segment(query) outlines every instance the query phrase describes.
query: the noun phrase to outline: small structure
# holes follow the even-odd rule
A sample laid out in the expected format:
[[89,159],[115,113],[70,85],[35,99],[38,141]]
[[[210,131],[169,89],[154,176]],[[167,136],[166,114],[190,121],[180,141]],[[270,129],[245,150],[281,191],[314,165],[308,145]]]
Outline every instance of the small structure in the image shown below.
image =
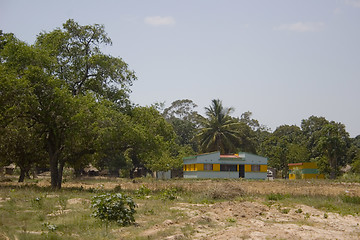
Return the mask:
[[13,175],[16,167],[17,166],[13,163],[9,165],[4,167],[5,171],[5,174],[8,175]]
[[183,174],[184,178],[234,178],[257,179],[266,179],[267,175],[267,165],[268,159],[260,156],[248,153],[242,152],[238,154],[226,155],[220,155],[220,152],[214,152],[212,153],[207,153],[183,158],[184,163],[183,168],[184,173]]
[[99,170],[95,167],[91,165],[93,164],[89,164],[89,166],[85,167],[83,170],[86,175],[91,176],[99,176]]
[[315,162],[306,162],[302,163],[292,163],[288,164],[289,170],[289,178],[290,180],[297,179],[324,179],[324,175],[319,173],[319,171]]

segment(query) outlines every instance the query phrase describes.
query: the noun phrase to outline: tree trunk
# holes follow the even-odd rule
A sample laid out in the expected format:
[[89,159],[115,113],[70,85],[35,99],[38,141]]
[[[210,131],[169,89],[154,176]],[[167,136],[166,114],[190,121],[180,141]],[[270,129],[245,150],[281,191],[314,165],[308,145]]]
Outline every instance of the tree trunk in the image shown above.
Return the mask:
[[335,179],[336,177],[337,167],[337,163],[335,155],[334,157],[329,157],[331,171],[330,174],[330,179]]
[[25,176],[25,169],[21,168],[20,169],[20,175],[18,181],[19,182],[24,182]]
[[51,184],[51,188],[56,189],[57,189],[58,177],[58,160],[56,156],[54,155],[50,155],[50,166]]
[[60,189],[61,188],[62,180],[63,170],[65,162],[64,161],[60,161],[59,167],[58,170],[58,176],[57,185],[57,189]]
[[134,174],[135,168],[131,168],[133,169],[130,169],[130,173],[129,176],[130,174],[130,179],[133,179],[134,178]]
[[59,152],[56,146],[56,138],[54,133],[50,131],[47,140],[47,144],[49,157],[50,163],[51,186],[52,189],[58,189],[58,180],[59,176],[58,165],[59,161],[58,158]]

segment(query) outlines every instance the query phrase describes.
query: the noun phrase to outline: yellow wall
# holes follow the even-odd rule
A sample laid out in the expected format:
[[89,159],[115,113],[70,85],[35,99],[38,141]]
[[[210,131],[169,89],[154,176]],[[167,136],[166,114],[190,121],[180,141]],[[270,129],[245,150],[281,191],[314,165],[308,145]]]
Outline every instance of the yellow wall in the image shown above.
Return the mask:
[[213,164],[213,171],[220,171],[220,164]]
[[[204,164],[184,164],[183,167],[183,171],[204,171]],[[220,171],[220,164],[213,164],[213,171]],[[260,172],[266,172],[267,170],[267,165],[260,165]],[[251,165],[248,164],[244,166],[245,172],[251,172]],[[237,165],[237,171],[239,171],[239,165]]]
[[297,165],[293,166],[295,165],[291,166],[290,164],[289,168],[290,170],[297,169],[317,169],[317,164],[313,162],[304,162],[306,163],[302,163],[302,165]]
[[196,164],[196,171],[203,171],[204,169],[204,164]]
[[[301,179],[324,179],[324,175],[322,174],[301,174]],[[294,174],[289,174],[289,179],[292,180],[296,179],[296,175]]]

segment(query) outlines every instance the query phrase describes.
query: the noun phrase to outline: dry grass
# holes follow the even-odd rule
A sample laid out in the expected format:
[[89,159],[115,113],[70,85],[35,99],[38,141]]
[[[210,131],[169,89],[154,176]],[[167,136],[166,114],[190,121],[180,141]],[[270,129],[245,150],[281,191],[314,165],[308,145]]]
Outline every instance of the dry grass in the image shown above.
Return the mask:
[[[290,181],[286,180],[266,181],[234,180],[210,180],[178,179],[166,181],[145,178],[132,180],[111,178],[86,178],[69,181],[64,184],[62,191],[53,191],[49,188],[50,184],[49,179],[45,178],[20,184],[16,182],[0,182],[0,239],[36,239],[40,237],[47,239],[161,239],[171,236],[180,239],[223,239],[227,237],[225,229],[232,228],[254,238],[253,233],[247,228],[241,229],[247,224],[256,224],[252,227],[258,229],[257,224],[261,224],[268,228],[284,225],[291,226],[295,225],[317,227],[319,223],[312,221],[330,221],[338,213],[345,214],[353,214],[352,218],[357,219],[360,212],[360,185],[356,183],[341,183],[324,180],[310,181]],[[111,224],[106,230],[101,223],[90,217],[91,210],[89,201],[94,194],[108,191],[123,191],[134,198],[135,202],[139,205],[136,216],[137,225],[124,228],[120,228],[115,224]],[[315,209],[307,209],[303,205],[312,206],[316,208],[320,217],[306,219],[306,213]],[[149,189],[144,196],[139,196],[139,188],[145,188]],[[304,212],[296,214],[299,204]],[[169,194],[173,194],[176,198],[168,198]],[[289,234],[282,237],[287,238],[294,236]]]

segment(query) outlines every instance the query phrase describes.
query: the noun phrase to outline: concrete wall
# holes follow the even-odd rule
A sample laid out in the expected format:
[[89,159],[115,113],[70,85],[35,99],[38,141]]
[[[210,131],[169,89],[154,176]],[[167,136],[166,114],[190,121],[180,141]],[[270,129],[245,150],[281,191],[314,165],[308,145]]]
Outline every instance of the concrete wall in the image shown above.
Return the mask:
[[156,178],[159,179],[171,179],[171,172],[170,170],[165,172],[164,171],[160,171],[156,172]]
[[188,159],[184,159],[184,164],[188,164],[205,163],[210,163],[214,164],[215,163],[219,163],[220,156],[220,152],[213,152],[215,153],[211,153],[198,155]]
[[267,172],[245,172],[245,178],[248,179],[266,179],[267,176]]
[[267,164],[268,160],[267,158],[256,155],[253,154],[240,152],[239,155],[241,157],[245,159],[245,164],[257,164],[262,165]]
[[192,172],[184,172],[184,178],[239,178],[239,172],[228,172],[222,171],[224,172],[212,171],[194,171]]

